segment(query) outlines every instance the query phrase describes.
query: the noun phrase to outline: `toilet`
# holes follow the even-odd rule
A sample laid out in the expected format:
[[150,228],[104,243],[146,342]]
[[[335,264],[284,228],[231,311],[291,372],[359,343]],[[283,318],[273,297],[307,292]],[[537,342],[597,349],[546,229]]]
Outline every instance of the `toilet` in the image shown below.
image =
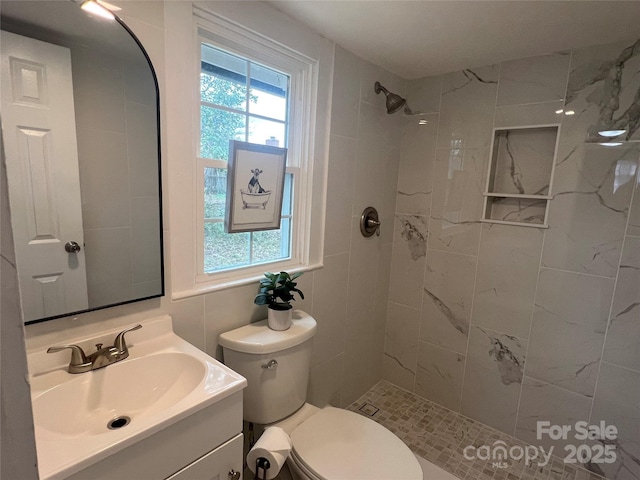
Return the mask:
[[243,419],[261,427],[280,426],[291,437],[293,447],[287,461],[294,478],[306,480],[423,480],[423,474],[419,463],[409,448],[391,432],[372,420],[350,411],[332,407],[319,408],[306,403],[306,397],[313,337],[316,331],[316,321],[302,310],[293,311],[293,325],[286,331],[269,330],[266,319],[219,335],[219,343],[223,349],[225,364],[246,378],[249,384],[244,391]]

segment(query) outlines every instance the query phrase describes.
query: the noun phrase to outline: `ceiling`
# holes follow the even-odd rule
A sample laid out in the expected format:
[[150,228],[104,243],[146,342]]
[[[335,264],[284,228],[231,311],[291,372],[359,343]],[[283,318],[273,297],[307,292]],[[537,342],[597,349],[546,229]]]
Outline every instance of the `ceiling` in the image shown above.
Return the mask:
[[555,52],[583,46],[640,39],[640,1],[501,1],[469,0],[465,1],[341,0],[273,0],[269,3],[355,54],[406,79],[420,78],[504,61]]

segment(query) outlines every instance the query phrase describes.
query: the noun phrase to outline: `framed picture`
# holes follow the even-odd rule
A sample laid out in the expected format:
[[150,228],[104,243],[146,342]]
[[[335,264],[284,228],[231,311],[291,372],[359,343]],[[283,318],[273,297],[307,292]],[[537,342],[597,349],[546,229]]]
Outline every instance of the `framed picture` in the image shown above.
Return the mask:
[[280,224],[286,165],[287,149],[232,140],[228,159],[227,188],[225,220],[225,232],[230,233],[280,229]]

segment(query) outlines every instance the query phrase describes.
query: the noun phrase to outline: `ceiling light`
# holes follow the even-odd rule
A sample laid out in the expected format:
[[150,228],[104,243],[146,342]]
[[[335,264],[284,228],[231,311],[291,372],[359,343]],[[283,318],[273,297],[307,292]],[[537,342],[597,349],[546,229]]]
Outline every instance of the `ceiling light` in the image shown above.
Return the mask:
[[429,122],[425,119],[420,119],[418,123],[420,125],[425,125]]
[[621,142],[606,142],[602,143],[599,143],[599,145],[609,147],[614,147],[623,145],[623,143]]
[[565,111],[563,109],[559,109],[554,112],[557,114],[561,114]]
[[604,130],[598,132],[599,135],[610,138],[619,136],[627,132],[625,131],[627,130]]
[[567,110],[569,111],[565,111],[564,114],[567,115],[574,115],[575,113],[575,111],[571,110]]
[[96,0],[99,4],[112,12],[122,11],[120,10],[123,10],[121,8],[106,2],[107,1],[101,0]]
[[99,4],[93,0],[86,0],[81,4],[81,8],[89,13],[111,20],[115,20],[113,13],[103,6]]

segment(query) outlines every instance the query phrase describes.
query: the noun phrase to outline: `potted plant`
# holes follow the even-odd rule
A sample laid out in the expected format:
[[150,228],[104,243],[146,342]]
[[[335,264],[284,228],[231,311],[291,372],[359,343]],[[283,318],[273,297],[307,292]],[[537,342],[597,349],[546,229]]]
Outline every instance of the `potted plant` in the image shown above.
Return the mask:
[[260,280],[260,289],[253,302],[258,305],[268,305],[268,324],[271,329],[276,330],[286,330],[292,325],[292,306],[290,302],[294,300],[294,292],[304,299],[303,293],[298,289],[295,280],[302,275],[303,271],[290,275],[285,271],[278,273],[273,273],[267,272],[263,275],[266,277]]

